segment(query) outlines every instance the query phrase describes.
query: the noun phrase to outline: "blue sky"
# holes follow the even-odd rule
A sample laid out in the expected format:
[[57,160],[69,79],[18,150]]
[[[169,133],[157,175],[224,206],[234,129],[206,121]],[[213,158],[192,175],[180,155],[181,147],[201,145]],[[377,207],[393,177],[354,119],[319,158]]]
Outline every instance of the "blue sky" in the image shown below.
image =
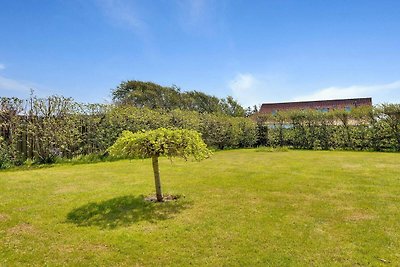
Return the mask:
[[124,80],[133,79],[149,81],[168,86],[174,84],[185,90],[198,90],[220,97],[232,95],[242,104],[246,106],[268,102],[373,96],[373,103],[400,102],[400,1],[396,0],[336,0],[332,1],[302,0],[247,1],[243,0],[15,0],[0,0],[0,96],[28,97],[30,87],[40,96],[56,94],[72,97],[81,102],[104,102],[110,100],[110,90]]

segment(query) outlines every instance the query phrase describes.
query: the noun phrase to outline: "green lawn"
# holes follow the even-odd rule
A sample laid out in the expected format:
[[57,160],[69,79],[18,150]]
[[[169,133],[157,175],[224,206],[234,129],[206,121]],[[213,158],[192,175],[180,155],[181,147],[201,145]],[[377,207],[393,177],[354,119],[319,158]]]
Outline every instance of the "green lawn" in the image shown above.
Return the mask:
[[82,165],[62,165],[41,169],[0,172],[0,265],[11,266],[30,265],[129,266],[205,266],[298,266],[345,265],[400,265],[400,155],[389,153],[295,151],[285,152],[257,152],[253,150],[234,150],[215,153],[212,158],[201,162],[159,160],[164,192],[185,195],[176,202],[160,203],[144,203],[142,196],[152,193],[154,187],[150,160],[121,161]]

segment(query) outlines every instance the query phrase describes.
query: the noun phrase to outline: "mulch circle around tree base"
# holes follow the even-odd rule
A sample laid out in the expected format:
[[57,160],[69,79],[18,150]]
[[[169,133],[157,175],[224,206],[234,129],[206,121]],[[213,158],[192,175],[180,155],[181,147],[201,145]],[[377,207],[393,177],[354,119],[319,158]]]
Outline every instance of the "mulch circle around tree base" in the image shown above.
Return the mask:
[[[163,202],[174,201],[175,201],[182,197],[182,195],[173,195],[165,194],[167,195],[163,195]],[[146,201],[154,202],[158,202],[156,196],[157,195],[151,195],[147,196],[143,199]]]

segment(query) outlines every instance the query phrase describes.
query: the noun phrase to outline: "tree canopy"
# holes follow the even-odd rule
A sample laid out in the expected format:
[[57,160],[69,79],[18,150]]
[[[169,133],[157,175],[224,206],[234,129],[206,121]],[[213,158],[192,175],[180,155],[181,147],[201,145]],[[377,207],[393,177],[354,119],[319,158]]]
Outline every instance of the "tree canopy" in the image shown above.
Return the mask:
[[155,156],[180,157],[186,159],[192,157],[196,160],[201,160],[209,157],[211,152],[207,148],[207,146],[202,139],[200,133],[193,130],[182,129],[174,130],[163,128],[149,131],[141,131],[134,133],[127,131],[123,131],[120,137],[116,141],[108,150],[111,155],[116,156],[120,156],[132,158],[149,158]]
[[230,95],[226,98],[220,98],[197,91],[188,91],[182,92],[180,88],[176,86],[166,87],[151,82],[147,82],[132,80],[122,82],[112,91],[113,101],[118,104],[131,105],[137,107],[147,107],[153,109],[157,109],[170,110],[179,109],[196,111],[202,113],[216,113],[225,114],[230,116],[241,117],[245,116],[245,109],[235,100]]

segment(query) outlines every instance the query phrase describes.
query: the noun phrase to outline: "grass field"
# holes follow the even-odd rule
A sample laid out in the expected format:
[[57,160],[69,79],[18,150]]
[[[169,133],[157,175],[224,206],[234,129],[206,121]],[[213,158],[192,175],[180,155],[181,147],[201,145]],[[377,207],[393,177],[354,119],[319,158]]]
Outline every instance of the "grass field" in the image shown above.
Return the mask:
[[11,266],[30,265],[129,266],[205,266],[308,266],[335,265],[339,266],[400,265],[400,155],[388,153],[293,151],[285,152],[258,152],[254,150],[233,150],[214,153],[213,158],[200,162],[169,161],[161,158],[160,167],[163,188],[166,193],[185,195],[177,201],[165,203],[150,203],[143,201],[143,196],[152,193],[154,187],[150,160],[120,161],[81,165],[62,165],[41,169],[0,172],[0,265]]

